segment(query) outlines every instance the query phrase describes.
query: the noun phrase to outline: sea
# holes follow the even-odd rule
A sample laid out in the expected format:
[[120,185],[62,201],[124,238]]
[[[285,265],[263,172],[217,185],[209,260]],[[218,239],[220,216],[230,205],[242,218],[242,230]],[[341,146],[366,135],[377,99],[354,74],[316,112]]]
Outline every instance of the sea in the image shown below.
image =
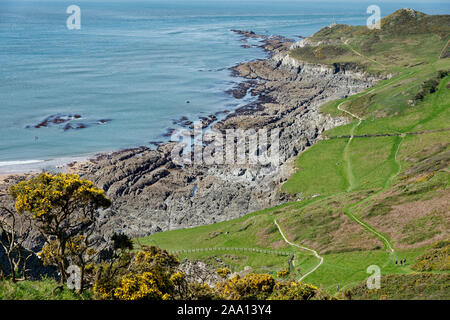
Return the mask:
[[[297,41],[332,23],[359,25],[365,24],[370,15],[366,9],[371,5],[379,5],[382,18],[400,8],[409,7],[430,14],[449,14],[450,1],[378,1],[226,0],[112,0],[0,0],[0,174],[38,170],[56,167],[68,162],[85,159],[96,154],[140,146],[151,147],[153,142],[167,142],[166,129],[176,127],[175,121],[185,117],[193,121],[224,110],[232,110],[249,102],[252,97],[238,100],[226,92],[242,80],[233,76],[229,68],[241,62],[266,57],[267,53],[257,46],[257,41],[243,42],[242,37],[230,30],[251,30],[258,34],[283,36]],[[71,20],[75,11],[69,10],[74,4],[79,10],[79,20]],[[79,29],[68,26],[67,20],[80,22]]]

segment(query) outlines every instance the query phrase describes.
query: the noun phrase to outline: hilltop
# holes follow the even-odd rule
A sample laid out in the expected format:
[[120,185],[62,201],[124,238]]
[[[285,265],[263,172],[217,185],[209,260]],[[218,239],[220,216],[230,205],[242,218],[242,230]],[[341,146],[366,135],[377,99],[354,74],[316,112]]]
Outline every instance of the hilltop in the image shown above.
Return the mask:
[[449,39],[450,27],[450,17],[446,15],[429,15],[409,9],[401,9],[386,17],[381,20],[381,29],[375,29],[371,30],[364,26],[352,26],[340,24],[325,27],[309,38],[294,45],[289,55],[299,60],[330,65],[337,64],[346,64],[373,73],[388,73],[398,71],[402,68],[413,66],[417,64],[423,64],[430,63],[439,57],[446,43]]

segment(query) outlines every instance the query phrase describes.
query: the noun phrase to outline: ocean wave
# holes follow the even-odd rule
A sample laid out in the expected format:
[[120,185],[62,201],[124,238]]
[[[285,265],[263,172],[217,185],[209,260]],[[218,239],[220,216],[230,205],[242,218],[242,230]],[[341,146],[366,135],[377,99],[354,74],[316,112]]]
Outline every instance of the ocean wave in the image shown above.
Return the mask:
[[25,165],[30,164],[34,164],[44,162],[44,160],[25,160],[23,161],[0,161],[0,167],[9,166]]

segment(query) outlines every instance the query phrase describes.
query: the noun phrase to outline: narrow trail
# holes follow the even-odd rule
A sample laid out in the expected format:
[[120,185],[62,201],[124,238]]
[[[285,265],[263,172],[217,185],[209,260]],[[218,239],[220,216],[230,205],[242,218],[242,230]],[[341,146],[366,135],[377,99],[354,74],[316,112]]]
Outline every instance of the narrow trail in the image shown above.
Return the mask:
[[448,40],[446,44],[442,50],[441,51],[439,57],[439,59],[443,56],[444,52],[450,44],[450,40]]
[[[349,185],[346,192],[352,191],[357,185],[356,179],[353,173],[350,158],[349,151],[351,143],[354,137],[355,130],[362,124],[363,119],[357,115],[350,112],[342,108],[342,105],[347,101],[344,101],[338,105],[337,109],[350,115],[358,120],[357,124],[353,126],[350,132],[350,137],[348,142],[344,149],[344,153],[343,158],[347,165],[347,177]],[[365,199],[353,205],[348,207],[344,210],[347,216],[351,219],[359,224],[365,229],[372,233],[380,239],[384,244],[389,251],[393,254],[394,250],[392,245],[388,239],[374,228],[361,220],[352,213],[351,209],[355,206],[368,199]],[[388,179],[385,186],[398,174],[399,170],[396,174]],[[397,156],[398,151],[400,144],[400,142],[395,153],[395,159]],[[366,93],[366,95],[375,90],[373,89]]]
[[[347,165],[346,170],[347,178],[349,183],[349,187],[347,189],[347,193],[355,188],[357,184],[356,179],[353,173],[349,153],[350,146],[352,142],[355,137],[355,132],[358,127],[362,124],[363,118],[341,107],[350,100],[345,100],[337,106],[337,110],[346,113],[359,121],[351,128],[350,132],[350,136],[347,144],[344,149],[344,153],[343,158]],[[381,86],[372,88],[366,92],[361,94],[361,96],[365,96],[371,94],[372,92],[381,90],[389,86],[410,76],[416,72],[412,71],[401,76],[397,79],[393,81],[389,81]]]
[[350,137],[348,142],[344,149],[344,154],[343,158],[347,165],[347,170],[346,168],[349,185],[346,191],[350,191],[355,188],[356,184],[356,179],[353,174],[353,172],[351,168],[351,163],[349,154],[349,150],[351,143],[354,138],[354,134],[357,127],[361,124],[363,119],[356,115],[346,110],[341,108],[345,101],[338,105],[338,110],[342,111],[347,113],[353,117],[358,119],[358,123],[352,127],[351,131],[350,132]]
[[401,137],[401,141],[397,145],[394,157],[394,160],[397,166],[397,170],[387,179],[385,184],[383,188],[369,197],[362,200],[350,206],[345,209],[345,213],[353,220],[358,223],[362,226],[367,230],[371,232],[379,238],[380,238],[383,243],[391,254],[395,253],[393,246],[389,240],[386,237],[371,226],[367,224],[354,215],[351,210],[354,207],[367,201],[388,188],[391,184],[393,179],[400,173],[401,169],[401,165],[397,158],[398,153],[400,149],[400,146],[403,140],[403,137]]
[[[428,130],[412,132],[394,133],[371,134],[358,135],[354,135],[353,138],[369,138],[390,137],[402,136],[417,135],[422,135],[435,133],[442,132],[450,131],[450,128],[442,128],[444,129]],[[329,140],[334,139],[348,139],[352,136],[348,135],[340,135],[338,136],[328,136],[323,139]]]
[[316,258],[320,260],[318,264],[311,270],[300,278],[299,281],[301,281],[309,275],[316,271],[322,264],[324,260],[324,258],[318,254],[315,250],[290,242],[286,237],[283,232],[276,220],[274,220],[274,222],[283,238],[285,242],[292,246],[294,246],[300,248],[300,249],[312,252]]
[[384,235],[380,233],[374,228],[366,224],[360,220],[354,215],[351,212],[351,208],[352,208],[367,201],[390,187],[392,183],[395,178],[401,171],[401,164],[398,158],[398,154],[402,143],[404,138],[403,135],[399,137],[401,141],[395,142],[395,148],[393,160],[397,168],[390,176],[386,181],[382,189],[379,191],[351,206],[346,209],[346,213],[350,216],[357,222],[361,225],[364,226],[381,239],[386,247],[390,252],[392,254],[396,253],[395,252],[392,245],[388,239]]
[[[381,239],[381,240],[391,254],[395,252],[389,240],[383,235],[374,228],[362,221],[354,215],[351,212],[350,206],[349,208],[345,209],[345,213],[353,220],[359,224],[364,228],[372,233]],[[360,203],[355,204],[356,205]]]
[[396,177],[400,174],[401,168],[401,164],[399,160],[398,159],[398,155],[400,148],[401,145],[405,136],[406,135],[402,135],[398,137],[400,138],[400,140],[397,144],[396,150],[394,155],[394,159],[393,159],[397,167],[397,169],[394,174],[393,174],[387,179],[385,184],[383,190],[386,190],[392,183],[395,177]]
[[353,47],[348,44],[349,39],[348,41],[347,39],[344,43],[351,51],[365,59],[375,63],[378,64],[384,68],[386,68],[386,65],[373,59],[368,57],[354,49]]

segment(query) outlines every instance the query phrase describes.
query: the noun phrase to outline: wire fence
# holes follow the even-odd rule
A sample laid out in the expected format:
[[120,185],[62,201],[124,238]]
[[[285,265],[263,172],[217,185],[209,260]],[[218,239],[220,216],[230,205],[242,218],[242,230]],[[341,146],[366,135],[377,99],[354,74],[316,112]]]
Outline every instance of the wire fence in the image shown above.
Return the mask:
[[254,248],[196,248],[194,249],[188,249],[182,250],[170,251],[170,253],[175,254],[197,253],[207,252],[222,251],[244,252],[252,252],[256,253],[267,254],[283,256],[294,256],[293,252],[284,251],[270,250]]

